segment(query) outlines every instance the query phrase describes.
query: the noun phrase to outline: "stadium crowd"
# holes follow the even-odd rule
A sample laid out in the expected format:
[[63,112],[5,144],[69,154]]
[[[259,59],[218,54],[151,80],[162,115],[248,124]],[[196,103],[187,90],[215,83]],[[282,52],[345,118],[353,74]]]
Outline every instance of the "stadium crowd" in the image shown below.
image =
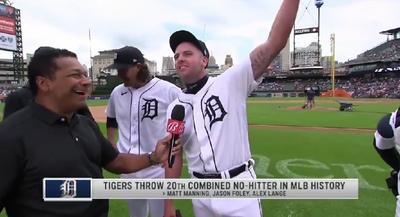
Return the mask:
[[[335,89],[339,89],[347,91],[355,98],[400,98],[400,93],[399,78],[392,78],[384,77],[382,78],[365,79],[359,78],[355,78],[348,80],[343,80],[337,79]],[[305,86],[318,85],[322,91],[331,90],[331,82],[327,79],[322,79],[306,80],[280,80],[273,82],[264,82],[258,86],[258,88],[254,91],[274,92],[285,91],[296,91],[294,92],[304,91]],[[400,39],[396,39],[384,43],[359,55],[355,60],[348,61],[347,63],[353,63],[370,61],[375,60],[389,60],[395,58],[400,58]],[[325,70],[312,70],[286,71],[272,70],[265,74],[265,77],[269,77],[286,78],[291,75],[300,73],[307,75],[323,74]],[[25,84],[0,84],[0,95],[7,96],[9,93],[18,89]],[[345,74],[349,73],[347,68]]]
[[[360,78],[352,78],[349,80],[336,79],[335,86],[335,90],[344,90],[352,94],[352,98],[400,98],[400,78],[381,77],[379,78],[366,79]],[[304,80],[281,80],[273,82],[262,82],[255,91],[270,92],[278,92],[282,91],[291,92],[289,91],[298,92],[302,92],[307,87],[315,85],[320,87],[321,91],[327,91],[332,89],[332,85],[330,79],[310,79]],[[10,84],[4,85],[0,85],[0,96],[6,96],[10,93],[21,88],[22,84]]]
[[283,90],[286,85],[283,83],[272,82],[270,83],[261,83],[258,87],[256,91],[272,91],[276,92],[279,91],[283,91]]
[[268,77],[272,77],[289,75],[300,74],[308,75],[319,74],[324,74],[324,70],[310,70],[292,71],[283,71],[273,70],[268,72],[263,76]]
[[400,59],[400,39],[396,39],[394,40],[388,41],[370,50],[365,51],[364,53],[359,55],[356,59],[348,61],[347,63],[356,63],[360,62],[377,61],[381,60],[382,61],[390,61]]
[[6,96],[10,93],[21,88],[22,85],[10,84],[6,84],[8,85],[0,85],[0,96]]
[[[367,79],[359,78],[353,78],[348,80],[344,80],[336,79],[335,86],[335,90],[344,90],[352,94],[352,98],[400,98],[400,78],[384,77]],[[291,91],[300,92],[304,91],[305,87],[315,85],[320,87],[321,91],[326,91],[332,89],[332,85],[330,79],[314,79],[316,80],[308,79],[310,80],[292,81],[284,81],[263,83],[258,87],[256,91],[277,92],[284,90],[287,91]]]

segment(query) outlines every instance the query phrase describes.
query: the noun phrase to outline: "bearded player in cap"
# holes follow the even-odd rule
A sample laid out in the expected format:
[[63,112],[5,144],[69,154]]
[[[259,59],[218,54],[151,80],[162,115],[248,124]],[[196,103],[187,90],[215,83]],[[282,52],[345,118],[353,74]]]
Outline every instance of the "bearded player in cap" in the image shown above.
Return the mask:
[[[243,62],[233,66],[219,76],[214,78],[207,76],[205,69],[208,63],[209,54],[205,44],[188,31],[177,31],[170,36],[170,47],[174,53],[175,65],[178,74],[185,83],[187,88],[186,92],[179,95],[178,99],[173,102],[168,109],[168,118],[175,105],[181,105],[185,107],[185,130],[182,136],[182,144],[186,157],[189,171],[193,179],[217,178],[222,179],[256,179],[253,166],[255,161],[251,159],[251,154],[248,136],[248,128],[246,106],[246,100],[249,94],[261,83],[263,75],[272,61],[286,45],[295,20],[300,0],[284,0],[273,25],[267,41],[256,48],[250,54]],[[259,217],[263,216],[260,200],[251,198],[244,199],[192,199],[193,209],[196,217]],[[181,174],[183,158],[181,154],[175,158],[175,163],[171,169],[166,166],[166,178],[179,178]],[[165,217],[175,217],[176,215],[173,207],[172,200],[165,200]]]
[[397,148],[400,143],[400,111],[399,109],[394,112],[386,115],[379,121],[374,137],[373,143],[375,149],[385,163],[392,168],[390,175],[390,177],[386,179],[387,186],[392,192],[396,198],[397,202],[396,209],[396,217],[400,217],[400,200],[398,189],[400,182],[399,172],[400,168],[400,157],[399,152]]
[[[116,51],[116,55],[113,64],[106,68],[118,70],[118,76],[122,79],[123,83],[114,88],[111,94],[106,112],[107,118],[107,138],[115,147],[120,153],[141,154],[149,153],[154,149],[158,139],[165,136],[166,122],[166,112],[169,104],[173,102],[182,91],[173,84],[166,81],[155,78],[151,75],[142,53],[138,48],[126,46]],[[152,217],[163,217],[164,213],[164,200],[146,200],[127,200],[129,207],[131,217],[148,217],[149,209]],[[120,178],[150,178],[154,179],[161,178],[165,178],[165,170],[159,165],[154,164],[153,167],[148,168],[132,174],[122,174]],[[119,140],[115,145],[117,130],[119,134]]]

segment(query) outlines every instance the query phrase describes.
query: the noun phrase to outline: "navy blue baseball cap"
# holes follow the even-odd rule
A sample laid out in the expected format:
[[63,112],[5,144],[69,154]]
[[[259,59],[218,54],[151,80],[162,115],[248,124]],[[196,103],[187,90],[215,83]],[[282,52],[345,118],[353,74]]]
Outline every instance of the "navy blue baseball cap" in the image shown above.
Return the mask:
[[107,69],[117,69],[115,70],[126,69],[132,67],[139,63],[141,64],[145,64],[145,60],[144,56],[140,50],[138,48],[130,46],[126,46],[117,50],[116,51],[114,59],[114,63],[106,68]]
[[197,47],[203,54],[204,56],[208,58],[210,57],[209,52],[207,48],[205,43],[202,41],[197,39],[193,34],[188,31],[184,30],[180,30],[175,32],[170,36],[170,38],[169,43],[172,50],[175,54],[176,49],[181,43],[186,42],[190,43]]

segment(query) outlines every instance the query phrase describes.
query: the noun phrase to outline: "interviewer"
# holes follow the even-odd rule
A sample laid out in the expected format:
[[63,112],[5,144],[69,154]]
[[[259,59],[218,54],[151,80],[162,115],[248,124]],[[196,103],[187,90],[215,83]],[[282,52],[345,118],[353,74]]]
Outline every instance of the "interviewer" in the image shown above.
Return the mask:
[[[87,94],[90,89],[90,82],[76,55],[68,50],[50,49],[33,57],[28,67],[28,75],[30,87],[35,95],[35,102],[31,102],[28,106],[10,116],[0,124],[0,210],[6,209],[8,217],[107,217],[109,207],[108,200],[94,200],[90,202],[44,202],[42,182],[44,177],[74,177],[103,178],[102,167],[113,173],[132,173],[165,161],[168,156],[168,147],[171,136],[165,138],[159,141],[154,152],[141,155],[119,154],[103,136],[96,123],[91,118],[73,113],[79,108],[82,108],[86,103]],[[178,147],[173,150],[174,155],[180,147],[180,140],[178,140]]]
[[[22,109],[27,106],[29,102],[33,100],[34,96],[29,84],[24,86],[20,89],[16,91],[12,92],[6,97],[3,115],[3,120],[4,120],[14,113]],[[81,108],[76,111],[77,114],[88,116],[88,117],[93,118],[91,113],[87,105],[85,103],[84,107]],[[48,47],[40,47],[35,51],[34,55],[38,55],[42,52],[46,52],[50,50],[54,50],[56,48]]]

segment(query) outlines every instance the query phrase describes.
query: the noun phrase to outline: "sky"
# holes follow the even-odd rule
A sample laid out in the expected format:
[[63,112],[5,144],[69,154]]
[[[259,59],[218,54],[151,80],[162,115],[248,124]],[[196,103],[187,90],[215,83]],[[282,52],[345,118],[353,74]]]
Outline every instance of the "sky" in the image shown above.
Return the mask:
[[[34,1],[24,0],[14,0],[13,6],[21,10],[24,57],[28,53],[32,53],[40,46],[50,46],[67,49],[77,53],[80,61],[90,67],[90,49],[93,57],[98,51],[118,48],[129,45],[139,48],[148,60],[156,60],[160,71],[163,56],[174,56],[168,44],[170,35],[175,31],[184,29],[190,31],[200,39],[204,40],[211,54],[215,56],[218,64],[223,64],[226,55],[230,54],[233,58],[234,63],[243,59],[258,45],[266,41],[276,14],[279,9],[282,0],[209,0],[195,1],[173,0],[120,0],[116,1],[96,0],[71,0],[67,1],[39,0]],[[368,49],[385,41],[387,37],[378,33],[383,30],[400,27],[400,21],[398,13],[400,6],[400,0],[358,0],[336,1],[331,0],[325,2],[320,11],[320,42],[323,56],[330,56],[330,33],[336,33],[336,60],[343,61],[354,58],[359,54]],[[302,0],[295,25],[297,29],[317,26],[318,14],[313,0]],[[317,39],[317,34],[296,36],[296,47],[304,47]],[[0,51],[0,58],[12,58],[12,53]],[[91,32],[91,43],[89,39],[89,28]],[[293,44],[293,35],[289,38]]]

